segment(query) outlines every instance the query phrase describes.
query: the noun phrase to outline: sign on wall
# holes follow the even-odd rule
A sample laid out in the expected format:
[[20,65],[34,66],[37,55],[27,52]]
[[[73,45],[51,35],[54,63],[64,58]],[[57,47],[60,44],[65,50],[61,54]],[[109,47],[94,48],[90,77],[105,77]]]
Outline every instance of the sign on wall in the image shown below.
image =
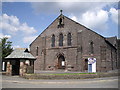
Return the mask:
[[62,66],[65,66],[65,61],[62,61]]
[[96,62],[96,58],[88,58],[88,64],[92,64]]
[[88,58],[88,72],[96,72],[96,58]]

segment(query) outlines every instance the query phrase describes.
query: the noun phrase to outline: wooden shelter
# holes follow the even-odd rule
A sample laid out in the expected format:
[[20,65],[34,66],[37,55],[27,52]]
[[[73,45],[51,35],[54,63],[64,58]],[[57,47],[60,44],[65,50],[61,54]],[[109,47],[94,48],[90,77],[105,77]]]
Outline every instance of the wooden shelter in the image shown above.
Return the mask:
[[36,58],[27,50],[29,49],[23,48],[16,48],[10,55],[6,57],[7,65],[7,69],[6,74],[11,75],[20,75],[21,76],[25,74],[26,73],[34,73],[34,60],[36,60]]

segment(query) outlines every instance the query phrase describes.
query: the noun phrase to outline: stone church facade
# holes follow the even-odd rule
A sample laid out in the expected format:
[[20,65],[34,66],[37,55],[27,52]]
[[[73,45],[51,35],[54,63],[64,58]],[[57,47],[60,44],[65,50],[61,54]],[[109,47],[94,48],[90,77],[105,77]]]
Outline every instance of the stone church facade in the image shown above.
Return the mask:
[[95,69],[96,67],[96,72],[102,72],[112,70],[117,68],[117,46],[116,48],[117,39],[116,37],[106,38],[100,35],[86,27],[74,21],[67,17],[62,14],[61,14],[41,33],[30,45],[30,50],[31,54],[37,58],[37,59],[34,64],[34,69],[37,70],[61,70],[76,71],[87,72],[89,68],[88,67],[88,58],[95,58],[96,60],[96,64]]

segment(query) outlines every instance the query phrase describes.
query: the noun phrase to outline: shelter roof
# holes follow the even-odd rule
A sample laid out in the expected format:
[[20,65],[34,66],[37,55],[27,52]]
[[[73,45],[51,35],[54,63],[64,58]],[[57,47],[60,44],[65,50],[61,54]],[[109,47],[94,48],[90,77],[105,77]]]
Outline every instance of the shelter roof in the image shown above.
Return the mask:
[[16,48],[11,54],[6,57],[6,59],[26,59],[35,60],[36,58],[29,52],[27,48]]

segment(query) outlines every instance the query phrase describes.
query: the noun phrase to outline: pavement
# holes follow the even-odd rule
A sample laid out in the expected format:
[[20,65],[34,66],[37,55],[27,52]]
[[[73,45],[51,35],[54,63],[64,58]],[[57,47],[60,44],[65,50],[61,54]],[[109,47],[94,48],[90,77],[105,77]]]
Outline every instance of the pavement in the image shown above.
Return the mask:
[[2,77],[2,81],[1,79],[0,82],[2,82],[2,88],[118,88],[118,77],[107,77],[103,78],[87,79],[73,79],[63,80],[65,79],[61,80],[46,80],[48,79],[44,80],[40,79],[36,80],[30,80],[22,78],[18,76],[7,76],[3,75]]

